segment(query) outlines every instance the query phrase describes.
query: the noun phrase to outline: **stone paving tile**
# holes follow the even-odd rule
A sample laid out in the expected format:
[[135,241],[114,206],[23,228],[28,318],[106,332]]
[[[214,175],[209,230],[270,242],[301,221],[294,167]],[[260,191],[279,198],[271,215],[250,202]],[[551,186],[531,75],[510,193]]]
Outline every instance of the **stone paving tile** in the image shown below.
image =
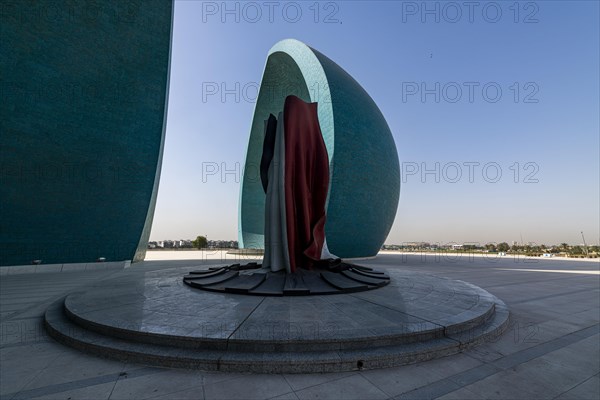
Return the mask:
[[388,399],[389,395],[360,375],[353,375],[348,377],[309,387],[295,392],[300,400],[317,399],[334,399],[357,400],[369,400]]
[[315,386],[320,384],[337,380],[350,376],[358,374],[358,372],[342,372],[340,373],[334,373],[312,374],[285,374],[283,375],[288,383],[294,391],[297,391],[308,387]]
[[556,320],[547,321],[539,323],[534,322],[525,315],[521,313],[515,316],[511,313],[511,319],[508,328],[501,337],[473,348],[466,351],[466,354],[483,361],[489,362],[504,356],[515,353],[558,338],[581,329],[583,327]]
[[61,346],[55,343],[36,343],[28,346],[22,346],[0,349],[0,395],[5,395],[17,392],[21,390],[32,381],[50,364],[61,355],[64,350]]
[[550,390],[533,382],[527,380],[522,377],[520,372],[509,370],[496,373],[464,388],[474,393],[480,398],[493,399],[551,399],[558,395],[555,390]]
[[[597,355],[598,335],[594,335],[589,338],[577,341],[569,346],[563,347],[555,351],[551,351],[544,355],[516,365],[507,369],[488,376],[471,384],[464,382],[465,388],[479,396],[490,398],[508,399],[513,398],[553,398],[567,391],[597,373],[600,368]],[[582,350],[591,348],[590,358],[586,360],[596,368],[578,364],[572,357],[566,359],[569,349],[572,354],[576,348]]]
[[461,387],[452,381],[447,379],[442,379],[444,380],[439,380],[432,383],[423,387],[395,397],[394,400],[412,400],[433,399],[457,390]]
[[[438,400],[481,400],[481,395],[478,395],[465,388],[461,388],[451,392],[442,396],[435,398]],[[402,397],[399,398],[402,399]]]
[[598,296],[598,289],[591,289],[588,287],[577,289],[572,288],[568,291],[561,287],[554,290],[538,290],[539,294],[536,296],[534,295],[535,291],[529,291],[529,296],[520,301],[511,301],[511,305],[514,305],[522,303],[532,303],[547,300],[549,305],[550,305],[556,302],[576,302],[580,303],[593,299]]
[[537,358],[564,347],[582,340],[599,333],[600,326],[599,324],[565,335],[550,341],[541,343],[521,351],[506,356],[493,362],[494,365],[500,368],[510,368]]
[[0,349],[5,349],[10,347],[21,346],[50,340],[55,343],[48,335],[45,330],[43,325],[43,321],[41,317],[36,317],[32,318],[16,319],[0,323]]
[[76,399],[97,400],[108,400],[115,385],[114,381],[109,383],[107,383],[89,386],[83,388],[65,391],[58,393],[54,393],[30,398],[40,400],[72,400]]
[[[248,374],[236,373],[215,372],[187,370],[179,369],[166,369],[160,368],[159,371],[171,371],[175,375],[181,373],[185,374],[187,372],[192,373],[192,374],[196,372],[201,374],[202,384],[207,385],[218,383],[223,383],[227,381],[249,376]],[[138,364],[127,364],[125,371],[134,370],[140,367]]]
[[196,388],[195,393],[202,392],[203,377],[201,372],[197,371],[173,370],[165,370],[156,374],[142,376],[130,378],[126,376],[120,377],[116,383],[110,397],[111,400],[143,399],[166,395],[188,389]]
[[205,400],[220,399],[262,399],[282,395],[291,392],[292,388],[286,381],[282,375],[246,375],[230,380],[204,385]]
[[[93,377],[69,381],[64,381],[60,383],[55,383],[45,386],[20,391],[17,393],[10,394],[6,397],[17,399],[27,399],[36,397],[53,395],[60,396],[61,393],[83,389],[104,384],[111,384],[111,389],[122,375],[122,373],[112,373],[110,374],[100,375]],[[151,374],[155,374],[160,371],[154,368],[146,368],[142,367],[127,372],[128,376],[131,377],[141,376]]]
[[[15,311],[17,311],[23,308],[24,304],[25,303],[15,303],[11,304],[3,303],[2,307],[3,311],[5,311],[11,313]],[[31,303],[27,303],[25,304],[29,304]]]
[[393,397],[410,391],[414,389],[436,381],[440,379],[439,375],[433,371],[423,366],[416,364],[386,369],[379,369],[368,371],[362,371],[360,374],[388,395]]
[[[557,339],[499,359],[491,364],[484,364],[434,382],[419,387],[409,392],[402,394],[399,398],[408,399],[433,398],[440,397],[457,390],[462,387],[468,387],[473,384],[477,384],[490,377],[509,371],[514,371],[519,368],[525,368],[528,362],[545,362],[542,356],[550,354],[555,351],[574,345],[585,348],[587,340],[591,341],[593,348],[598,349],[598,342],[596,338],[598,334],[598,325],[593,326]],[[535,373],[550,371],[560,369],[560,365],[555,364],[542,368],[533,368]],[[570,367],[577,371],[580,378],[591,372],[582,369],[579,365],[575,364]],[[528,392],[527,386],[521,388],[520,394],[511,393],[506,395],[525,397],[533,394]],[[591,360],[598,360],[592,352]],[[565,382],[568,387],[573,382]],[[477,395],[483,397],[483,392]],[[509,368],[503,372],[502,368]],[[555,357],[551,359],[556,363]],[[510,380],[505,384],[511,384]],[[545,387],[542,383],[539,387]],[[477,390],[472,388],[472,392]]]
[[600,396],[600,375],[596,375],[579,384],[555,398],[555,400],[597,400]]
[[429,372],[434,373],[441,379],[445,378],[470,369],[482,365],[482,362],[463,353],[446,357],[427,361],[419,365]]
[[556,397],[562,393],[589,378],[598,371],[598,368],[589,371],[589,375],[585,376],[575,365],[570,366],[548,361],[542,358],[538,358],[518,366],[512,369],[516,374],[519,381],[526,382],[531,386],[540,390],[535,392],[538,396],[542,395],[546,397]]
[[299,400],[298,396],[293,392],[291,392],[278,396],[270,398],[269,400]]
[[574,313],[567,314],[561,316],[561,321],[578,326],[588,326],[593,324],[598,323],[599,317],[598,311],[598,307],[594,307],[586,310]]
[[595,335],[549,353],[539,358],[540,360],[544,360],[558,365],[565,370],[575,370],[579,371],[583,370],[591,373],[591,374],[600,372],[600,346],[597,345],[600,343],[600,335]]
[[62,383],[66,383],[86,379],[112,374],[118,374],[124,370],[125,364],[121,362],[99,358],[89,356],[73,349],[69,350],[53,360],[45,367],[39,376],[24,387],[23,390],[29,390]]
[[[204,400],[204,390],[202,386],[194,387],[154,397],[150,397],[147,399],[158,400]],[[109,399],[112,400],[112,397]]]

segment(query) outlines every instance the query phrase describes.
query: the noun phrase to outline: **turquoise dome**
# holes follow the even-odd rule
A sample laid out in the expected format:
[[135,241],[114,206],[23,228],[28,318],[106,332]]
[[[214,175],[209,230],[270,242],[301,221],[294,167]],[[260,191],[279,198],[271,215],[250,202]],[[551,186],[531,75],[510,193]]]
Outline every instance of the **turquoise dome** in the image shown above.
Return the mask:
[[264,134],[264,120],[271,114],[277,115],[283,108],[285,98],[289,95],[295,95],[308,102],[317,102],[319,121],[329,157],[330,169],[330,183],[327,213],[326,233],[329,250],[334,254],[343,258],[367,257],[376,255],[391,229],[398,205],[400,188],[400,170],[395,142],[385,119],[374,101],[355,79],[329,58],[299,41],[290,38],[276,43],[269,52],[254,113],[241,184],[239,208],[239,248],[264,248],[264,217],[265,197],[260,178],[260,164]]

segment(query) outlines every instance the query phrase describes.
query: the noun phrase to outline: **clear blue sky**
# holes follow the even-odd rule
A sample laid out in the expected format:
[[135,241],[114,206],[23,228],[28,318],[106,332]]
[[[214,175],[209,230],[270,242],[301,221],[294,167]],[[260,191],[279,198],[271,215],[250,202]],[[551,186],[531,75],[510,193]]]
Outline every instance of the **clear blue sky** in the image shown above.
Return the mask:
[[[351,74],[363,86],[380,107],[393,133],[404,174],[397,217],[386,243],[425,241],[445,243],[519,241],[539,243],[580,243],[582,229],[589,244],[600,241],[599,190],[599,108],[599,3],[595,1],[549,1],[527,2],[478,2],[470,9],[462,3],[428,2],[426,11],[421,2],[363,1],[325,2],[284,2],[272,7],[269,2],[228,2],[226,11],[223,2],[176,1],[175,8],[168,121],[161,180],[151,240],[191,238],[204,233],[211,239],[237,239],[239,174],[203,176],[202,169],[224,164],[230,171],[243,166],[256,92],[270,47],[281,39],[295,38],[324,53]],[[235,92],[237,82],[239,96],[207,93],[217,84]],[[422,167],[434,170],[439,162],[439,183],[434,173],[421,176]],[[473,161],[473,175],[470,183],[468,163]],[[457,164],[463,175],[456,179]],[[432,91],[421,98],[421,89]],[[503,175],[495,180],[498,167]]]

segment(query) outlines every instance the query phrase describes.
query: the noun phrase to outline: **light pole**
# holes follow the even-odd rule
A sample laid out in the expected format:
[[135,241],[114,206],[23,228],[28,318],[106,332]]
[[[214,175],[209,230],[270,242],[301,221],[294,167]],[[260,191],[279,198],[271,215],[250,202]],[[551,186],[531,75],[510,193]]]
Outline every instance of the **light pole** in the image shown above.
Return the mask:
[[586,253],[586,257],[589,257],[589,255],[586,242],[584,236],[583,231],[581,231],[582,238],[583,240],[584,248]]

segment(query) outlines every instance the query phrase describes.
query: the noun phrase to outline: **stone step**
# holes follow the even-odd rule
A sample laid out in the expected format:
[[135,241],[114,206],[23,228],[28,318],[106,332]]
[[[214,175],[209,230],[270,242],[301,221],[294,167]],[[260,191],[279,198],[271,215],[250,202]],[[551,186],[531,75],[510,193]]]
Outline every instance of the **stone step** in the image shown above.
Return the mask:
[[290,338],[286,340],[279,340],[269,335],[262,337],[239,335],[239,337],[204,337],[200,335],[191,335],[175,334],[176,330],[169,332],[153,332],[139,330],[137,326],[133,327],[118,324],[110,319],[93,321],[85,314],[80,314],[71,309],[68,295],[64,308],[65,315],[74,323],[87,330],[103,335],[137,342],[157,345],[176,346],[181,348],[219,350],[233,349],[238,350],[250,350],[258,352],[282,352],[289,351],[293,352],[343,350],[357,350],[381,346],[391,346],[426,341],[474,329],[482,325],[494,315],[494,303],[489,303],[489,308],[481,312],[472,311],[473,315],[465,319],[456,318],[456,323],[447,325],[426,323],[413,328],[407,326],[405,330],[386,332],[375,331],[361,336],[352,335],[347,337],[341,336],[318,339],[314,337],[302,338]]
[[441,337],[433,337],[428,340],[403,344],[379,345],[356,349],[341,349],[325,351],[247,351],[253,348],[245,346],[246,352],[233,345],[222,349],[180,347],[180,342],[173,342],[169,345],[139,342],[137,335],[132,340],[102,334],[97,331],[85,328],[67,317],[64,298],[50,305],[45,315],[45,324],[48,334],[60,342],[88,353],[129,362],[140,363],[154,366],[198,369],[210,371],[267,373],[306,373],[333,372],[390,367],[423,361],[456,353],[467,347],[488,340],[493,340],[505,330],[508,323],[508,311],[502,302],[498,303],[485,323],[462,332]]

